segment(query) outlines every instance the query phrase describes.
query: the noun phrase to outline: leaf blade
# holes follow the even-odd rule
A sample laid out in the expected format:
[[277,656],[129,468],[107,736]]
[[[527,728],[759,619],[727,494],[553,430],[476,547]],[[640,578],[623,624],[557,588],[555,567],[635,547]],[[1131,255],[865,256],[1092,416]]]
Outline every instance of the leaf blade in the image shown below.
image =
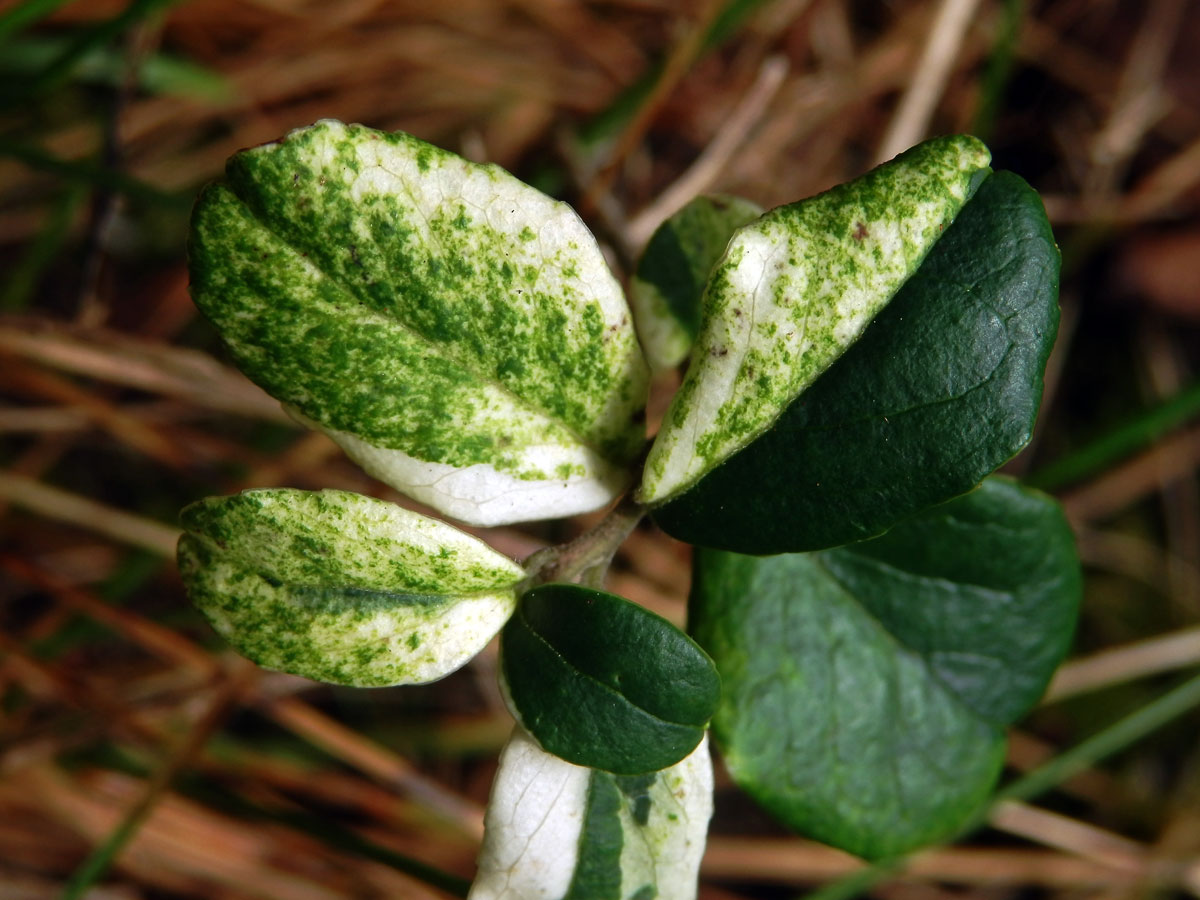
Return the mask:
[[969,197],[990,160],[986,148],[972,137],[955,137],[928,141],[856,180],[808,200],[775,209],[735,233],[709,281],[704,300],[704,323],[686,378],[673,401],[649,455],[640,492],[641,501],[655,506],[676,496],[768,429],[787,406],[850,345],[914,270]]
[[469,895],[470,900],[527,900],[531,898],[656,897],[666,900],[693,900],[708,822],[712,812],[712,769],[706,740],[676,766],[647,776],[622,777],[574,765],[545,752],[518,725],[503,753],[489,803],[478,873]]
[[639,260],[630,284],[630,300],[643,350],[653,371],[662,371],[675,366],[686,358],[700,328],[702,295],[712,269],[722,255],[734,231],[759,217],[764,211],[752,202],[734,196],[701,196],[693,200],[665,221],[652,235]]
[[519,566],[457,529],[384,502],[346,492],[269,489],[203,500],[184,510],[178,563],[190,598],[218,632],[246,656],[265,667],[331,683],[367,686],[420,683],[443,677],[472,658],[505,623],[516,603],[515,586],[524,575]]
[[686,756],[698,744],[719,697],[719,680],[710,660],[691,639],[660,617],[618,596],[573,585],[551,584],[527,592],[501,637],[501,667],[506,698],[515,717],[548,751],[574,763],[620,774],[635,775],[668,767]]
[[[752,557],[718,551],[699,552],[689,615],[694,634],[717,662],[725,689],[712,726],[734,779],[765,808],[791,828],[868,858],[886,858],[953,834],[988,796],[1003,763],[1003,727],[1034,704],[1067,649],[1079,600],[1080,580],[1069,528],[1053,501],[1001,479],[989,479],[978,491],[943,505],[875,541],[817,553]],[[870,569],[882,559],[893,573],[911,569],[928,579],[939,579],[951,597],[930,596],[929,581],[913,582]],[[1000,667],[972,661],[981,647],[1004,662]],[[1019,565],[1039,554],[1044,556],[1038,575]],[[989,594],[973,590],[976,576],[989,585]],[[937,538],[925,556],[905,557]],[[1011,527],[1006,537],[992,528],[997,520]]]
[[[473,164],[410,137],[326,121],[230,159],[225,182],[203,192],[194,215],[190,265],[196,304],[216,324],[240,367],[269,392],[341,441],[378,476],[448,514],[482,525],[602,506],[626,483],[623,466],[640,448],[646,373],[622,295],[590,234],[572,211],[493,167]],[[472,507],[493,501],[484,513]]]
[[[845,584],[853,584],[867,610],[907,647],[926,658],[931,672],[978,717],[1004,727],[1029,711],[1041,697],[1056,666],[1070,649],[1082,588],[1073,532],[1055,501],[1006,478],[993,475],[969,495],[937,507],[875,539],[824,553],[825,569]],[[955,622],[953,646],[944,649],[946,622]],[[890,596],[881,588],[889,582],[894,586]]]
[[1043,370],[1057,329],[1058,253],[1038,195],[1014,174],[1001,172],[987,178],[917,271],[856,344],[788,408],[770,431],[707,475],[693,489],[652,513],[659,525],[680,540],[747,553],[791,552],[818,549],[874,536],[915,512],[968,490],[1027,443],[1040,404]]

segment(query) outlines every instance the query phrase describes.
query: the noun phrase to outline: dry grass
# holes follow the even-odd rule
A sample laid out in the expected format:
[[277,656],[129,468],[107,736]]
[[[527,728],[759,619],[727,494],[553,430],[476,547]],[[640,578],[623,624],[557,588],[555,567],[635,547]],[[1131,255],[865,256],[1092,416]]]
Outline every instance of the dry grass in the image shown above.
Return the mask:
[[[1064,324],[1037,439],[1013,470],[1033,472],[1125,418],[1195,385],[1200,352],[1200,10],[1192,0],[1038,2],[777,0],[763,4],[715,50],[702,37],[727,3],[669,0],[459,0],[444,4],[375,0],[197,0],[151,9],[111,44],[119,64],[107,85],[72,80],[20,100],[22,75],[0,102],[0,504],[0,898],[55,898],[121,827],[130,839],[86,897],[301,898],[446,896],[385,862],[397,853],[470,878],[495,754],[509,727],[492,682],[493,654],[436,686],[369,693],[343,692],[256,670],[223,652],[187,606],[171,562],[175,509],[194,498],[259,485],[347,488],[398,499],[343,460],[327,440],[296,431],[271,401],[220,361],[216,343],[187,300],[183,250],[187,197],[234,152],[325,116],[408,131],[474,158],[495,161],[577,203],[620,260],[629,258],[661,219],[697,191],[738,192],[768,207],[821,191],[927,134],[986,127],[999,166],[1017,170],[1043,192],[1065,254]],[[1014,738],[1010,765],[1024,771],[1161,691],[1165,673],[1200,667],[1200,438],[1193,424],[1140,444],[1062,487],[1090,571],[1079,656],[1056,680],[1052,701]],[[1006,805],[971,846],[931,850],[873,892],[882,898],[1047,895],[1075,900],[1200,892],[1200,763],[1192,718],[1063,785],[1044,809]],[[854,861],[769,827],[723,782],[702,897],[788,897],[852,870]],[[620,554],[610,587],[680,622],[689,581],[686,548],[643,528]],[[31,33],[60,40],[121,13],[125,3],[82,0],[64,5]],[[163,95],[138,84],[160,52],[185,58],[222,78]],[[633,83],[660,72],[633,113],[598,143],[578,139]],[[581,522],[488,533],[497,548],[518,557],[583,527]],[[992,86],[990,67],[1005,48],[1005,9],[1025,6],[1002,91]],[[66,172],[10,150],[10,143],[90,166]],[[97,166],[153,186],[162,196],[132,196]]]

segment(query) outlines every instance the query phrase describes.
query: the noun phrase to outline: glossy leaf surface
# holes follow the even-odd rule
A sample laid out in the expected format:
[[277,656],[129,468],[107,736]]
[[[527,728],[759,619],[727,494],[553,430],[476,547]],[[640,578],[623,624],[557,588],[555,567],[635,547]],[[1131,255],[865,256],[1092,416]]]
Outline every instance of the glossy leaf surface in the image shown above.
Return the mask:
[[1037,701],[1070,643],[1080,595],[1080,575],[1071,530],[1053,500],[996,477],[969,494],[921,514],[875,540],[817,553],[753,557],[717,551],[698,552],[689,616],[694,635],[718,663],[724,692],[712,726],[735,780],[786,825],[867,858],[885,858],[952,835],[990,793],[1004,757],[1003,729]]
[[524,594],[516,612],[501,634],[501,665],[507,700],[515,717],[547,751],[573,763],[620,774],[638,774],[663,769],[679,761],[697,746],[716,705],[721,686],[711,660],[690,638],[666,620],[623,598],[571,584],[548,584]]
[[630,285],[630,300],[640,341],[651,368],[657,371],[674,367],[686,358],[700,329],[702,296],[713,267],[723,254],[733,232],[762,214],[762,209],[752,202],[732,196],[702,196],[694,199],[662,224],[651,237],[639,261]]
[[812,198],[773,210],[736,232],[709,279],[703,302],[703,323],[685,380],[674,399],[648,457],[640,491],[640,500],[655,506],[678,495],[771,427],[792,401],[849,347],[913,272],[953,220],[988,170],[989,151],[975,138],[962,136],[929,140],[859,178]]
[[450,526],[385,502],[347,492],[268,489],[205,499],[186,508],[181,515],[185,532],[179,544],[179,568],[190,598],[223,637],[247,657],[265,667],[335,684],[377,686],[433,681],[458,668],[481,650],[509,618],[516,603],[515,585],[525,576],[522,569],[478,540]]
[[712,808],[712,769],[706,740],[679,763],[663,771],[631,776],[620,776],[567,763],[543,750],[518,726],[502,754],[487,813],[478,873],[468,900],[694,900],[698,871]]
[[970,489],[1025,445],[1031,435],[1042,392],[1042,373],[1057,330],[1058,253],[1038,195],[1016,175],[996,172],[985,181],[918,270],[856,344],[792,405],[766,434],[703,478],[693,489],[653,513],[666,532],[691,543],[748,553],[772,553],[829,547],[876,535],[905,517]]
[[229,159],[225,180],[204,190],[194,212],[190,258],[193,298],[220,332],[241,369],[307,423],[324,430],[370,473],[448,515],[479,525],[565,515],[605,505],[629,480],[624,465],[640,450],[647,374],[624,298],[590,233],[570,208],[525,185],[495,166],[476,165],[409,136],[325,121]]

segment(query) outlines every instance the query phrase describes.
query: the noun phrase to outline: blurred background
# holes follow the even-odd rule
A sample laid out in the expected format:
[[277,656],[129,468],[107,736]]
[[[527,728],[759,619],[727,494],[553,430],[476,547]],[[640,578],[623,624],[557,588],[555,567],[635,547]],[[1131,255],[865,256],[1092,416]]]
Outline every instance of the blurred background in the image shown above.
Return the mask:
[[[439,4],[404,0],[28,0],[0,3],[0,899],[456,897],[472,874],[495,757],[511,726],[494,689],[494,651],[437,685],[374,691],[336,690],[253,668],[230,653],[186,603],[172,559],[178,508],[201,497],[256,486],[337,487],[400,500],[346,461],[327,439],[302,432],[233,369],[188,299],[185,248],[190,202],[230,154],[326,116],[409,132],[473,159],[493,161],[581,210],[622,276],[655,225],[694,194],[722,190],[774,207],[831,187],[931,134],[971,131],[991,144],[995,167],[1015,170],[1042,192],[1063,253],[1062,324],[1036,438],[1009,469],[1061,498],[1077,531],[1088,584],[1075,652],[1039,710],[1012,735],[1007,781],[1035,772],[1039,790],[994,809],[989,825],[958,846],[932,849],[865,889],[880,898],[1200,897],[1200,489],[1200,3],[1195,0],[452,0]],[[865,885],[850,857],[783,833],[718,775],[717,809],[700,895],[709,899],[849,896]],[[689,577],[688,550],[645,525],[621,550],[608,587],[682,622]],[[589,519],[489,531],[491,544],[517,558],[585,529]],[[669,377],[655,387],[651,422],[674,387]]]

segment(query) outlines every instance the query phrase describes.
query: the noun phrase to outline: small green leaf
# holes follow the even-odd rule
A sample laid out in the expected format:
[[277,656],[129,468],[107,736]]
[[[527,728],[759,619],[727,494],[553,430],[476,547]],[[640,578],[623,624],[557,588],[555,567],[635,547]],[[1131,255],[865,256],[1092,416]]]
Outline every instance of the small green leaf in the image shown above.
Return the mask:
[[635,271],[630,288],[630,300],[641,345],[652,370],[659,371],[674,367],[686,358],[700,328],[702,295],[713,267],[723,254],[733,232],[762,215],[762,209],[752,202],[732,196],[703,196],[693,200],[660,226],[648,242]]
[[639,499],[653,506],[673,498],[767,430],[793,400],[844,352],[916,269],[988,171],[989,151],[976,139],[962,136],[927,141],[858,179],[813,198],[775,209],[736,232],[711,276],[704,297],[703,324],[686,377],[669,410],[648,459]]
[[527,592],[501,636],[501,667],[508,703],[515,717],[547,751],[571,762],[620,774],[640,774],[672,766],[696,747],[713,712],[721,687],[711,660],[690,638],[661,617],[621,597],[569,584],[550,584]]
[[1015,174],[1003,172],[988,177],[918,270],[852,348],[791,405],[771,430],[708,474],[689,491],[653,512],[658,525],[676,538],[697,544],[749,554],[818,549],[875,536],[905,517],[970,489],[1024,446],[1031,435],[1042,392],[1042,375],[1057,329],[1058,254],[1039,196]]
[[663,771],[633,776],[620,776],[571,764],[543,751],[519,726],[504,749],[488,807],[478,873],[468,900],[530,900],[534,898],[577,900],[692,900],[696,896],[698,871],[712,808],[713,774],[706,740],[681,762]]
[[230,158],[225,181],[205,190],[194,212],[190,259],[193,298],[219,330],[241,369],[304,421],[325,431],[371,474],[450,516],[479,525],[566,515],[603,506],[625,488],[627,463],[641,450],[647,372],[621,291],[592,236],[573,211],[491,165],[476,165],[409,136],[326,121]]
[[186,532],[179,544],[179,567],[191,599],[219,633],[244,655],[265,667],[335,684],[377,686],[433,681],[460,667],[483,648],[509,618],[516,603],[516,584],[525,576],[521,567],[453,527],[386,502],[347,492],[268,489],[205,499],[186,508],[181,515]]
[[988,796],[1003,763],[1003,728],[1034,705],[1070,645],[1082,584],[1071,530],[1054,501],[1005,479],[991,478],[977,490],[905,522],[878,539],[818,553],[755,557],[704,550],[697,554],[690,612],[693,633],[718,664],[724,691],[712,725],[734,779],[780,820],[798,831],[868,858],[888,857],[952,835]]

